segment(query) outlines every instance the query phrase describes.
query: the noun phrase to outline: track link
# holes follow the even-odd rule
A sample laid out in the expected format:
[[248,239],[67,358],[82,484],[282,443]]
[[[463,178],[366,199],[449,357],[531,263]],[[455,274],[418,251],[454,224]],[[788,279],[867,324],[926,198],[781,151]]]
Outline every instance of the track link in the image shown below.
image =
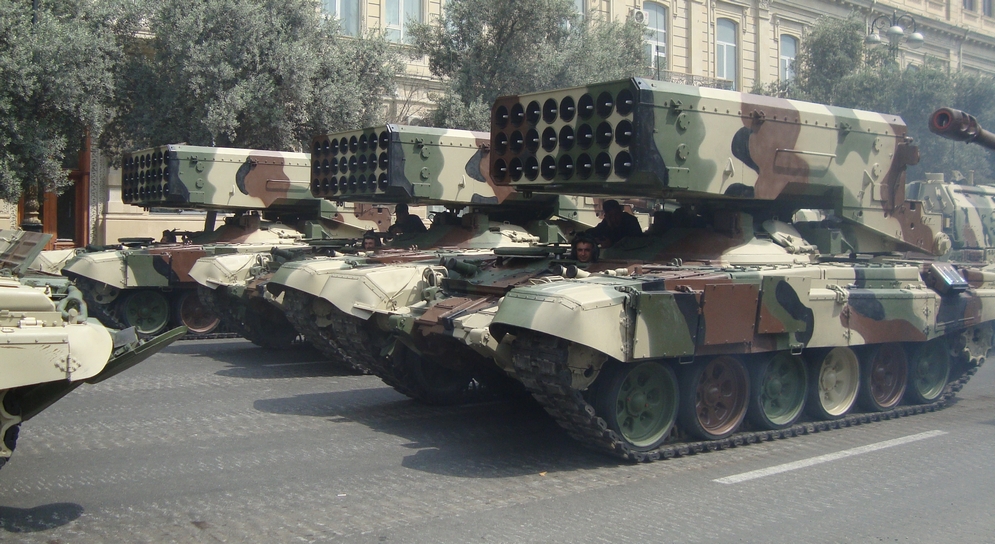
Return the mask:
[[363,374],[368,374],[369,370],[357,366],[350,362],[344,347],[340,345],[331,331],[331,327],[318,327],[315,316],[310,309],[315,297],[297,290],[287,288],[284,293],[284,308],[288,319],[310,344],[317,349],[329,360],[338,365]]
[[[288,339],[285,329],[293,326],[287,322],[280,323],[268,321],[268,316],[260,315],[248,315],[253,311],[243,298],[232,296],[223,286],[212,290],[202,286],[198,286],[198,296],[201,302],[221,320],[219,327],[245,339],[261,347],[269,349],[287,349],[292,345],[295,339]],[[296,331],[289,335],[295,337]]]
[[732,447],[820,432],[857,425],[936,411],[946,406],[950,398],[962,389],[978,369],[970,360],[953,365],[953,371],[960,371],[960,376],[948,382],[939,400],[927,404],[902,406],[884,412],[852,414],[837,420],[799,423],[783,430],[771,431],[740,432],[719,440],[706,441],[678,442],[679,431],[671,435],[671,441],[654,450],[644,452],[632,450],[597,414],[582,392],[571,387],[571,373],[567,366],[567,341],[540,333],[526,332],[517,337],[513,345],[513,358],[516,374],[525,387],[568,434],[586,447],[634,462],[645,462],[725,449]]

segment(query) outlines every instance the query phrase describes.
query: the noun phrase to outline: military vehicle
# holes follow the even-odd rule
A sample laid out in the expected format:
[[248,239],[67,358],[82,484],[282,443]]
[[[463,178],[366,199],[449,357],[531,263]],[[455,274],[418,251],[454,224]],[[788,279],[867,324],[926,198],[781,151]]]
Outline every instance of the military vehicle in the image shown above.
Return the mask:
[[[208,337],[217,330],[220,318],[201,303],[189,271],[197,259],[208,255],[238,253],[268,252],[272,248],[302,245],[304,238],[353,237],[390,219],[374,210],[355,207],[338,207],[325,200],[313,197],[309,190],[310,161],[307,154],[180,145],[169,145],[126,154],[122,168],[122,197],[125,203],[157,208],[205,210],[205,230],[195,233],[165,232],[161,243],[131,244],[136,240],[126,240],[128,248],[86,253],[65,266],[62,271],[82,289],[92,313],[106,325],[114,327],[134,326],[141,337],[158,334],[171,323],[186,325],[193,337]],[[220,228],[215,228],[218,212],[232,212]]]
[[[319,137],[314,140],[312,193],[328,198],[359,199],[376,203],[399,202],[445,206],[448,210],[434,215],[432,226],[423,232],[405,232],[390,239],[385,249],[333,258],[310,258],[282,264],[265,284],[271,298],[279,298],[295,327],[323,350],[361,370],[372,371],[390,382],[379,366],[382,361],[381,327],[370,321],[380,306],[406,305],[430,287],[423,282],[424,271],[443,258],[471,255],[489,255],[507,247],[528,248],[538,243],[566,242],[566,231],[587,228],[595,220],[590,201],[554,195],[526,195],[508,188],[495,188],[488,174],[487,133],[394,125],[387,126]],[[226,257],[211,262],[216,271],[202,283],[219,285],[243,265]]]
[[[991,347],[995,314],[995,272],[976,263],[906,258],[911,254],[943,256],[953,243],[935,206],[906,198],[905,167],[918,161],[918,152],[899,117],[740,93],[638,79],[497,99],[492,109],[490,172],[497,184],[524,191],[592,195],[623,195],[672,200],[681,206],[651,234],[626,238],[602,251],[598,263],[566,267],[505,292],[490,316],[478,311],[471,332],[493,337],[496,362],[519,381],[571,435],[586,446],[629,460],[645,461],[907,415],[941,407],[983,363]],[[791,220],[806,209],[828,210],[828,219],[817,226]],[[399,306],[395,322],[414,316]],[[437,281],[460,279],[447,269]]]
[[21,423],[27,421],[83,383],[98,383],[138,363],[160,350],[185,332],[183,328],[178,328],[144,344],[138,343],[134,330],[112,331],[87,316],[87,307],[80,292],[59,276],[49,276],[55,280],[52,285],[45,284],[44,278],[37,275],[26,281],[29,266],[52,235],[2,229],[0,233],[0,468],[7,463],[15,448]]

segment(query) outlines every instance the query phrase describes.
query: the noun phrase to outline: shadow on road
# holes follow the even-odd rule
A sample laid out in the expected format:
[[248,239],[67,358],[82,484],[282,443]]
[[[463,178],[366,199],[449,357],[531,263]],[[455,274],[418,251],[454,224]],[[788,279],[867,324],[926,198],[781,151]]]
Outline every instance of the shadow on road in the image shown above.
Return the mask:
[[323,355],[311,346],[303,343],[295,344],[289,349],[283,350],[264,349],[242,339],[223,339],[221,340],[209,340],[189,341],[168,347],[169,353],[191,357],[203,357],[228,364],[231,367],[217,372],[218,376],[252,379],[266,379],[349,376],[356,375],[354,371],[326,360]]
[[[372,390],[308,394],[285,398],[258,400],[253,404],[255,409],[271,413],[329,418],[329,424],[347,421],[359,423],[379,432],[401,437],[409,441],[403,446],[416,451],[403,459],[402,465],[411,469],[442,475],[471,478],[504,478],[544,472],[570,471],[616,465],[614,459],[587,451],[561,429],[530,396],[507,401],[496,401],[452,407],[427,406],[411,400],[396,400],[398,394],[387,388]],[[395,398],[370,398],[375,393]]]
[[83,506],[73,503],[53,503],[26,509],[0,506],[0,529],[13,533],[28,533],[49,530],[66,524],[80,517],[84,511]]

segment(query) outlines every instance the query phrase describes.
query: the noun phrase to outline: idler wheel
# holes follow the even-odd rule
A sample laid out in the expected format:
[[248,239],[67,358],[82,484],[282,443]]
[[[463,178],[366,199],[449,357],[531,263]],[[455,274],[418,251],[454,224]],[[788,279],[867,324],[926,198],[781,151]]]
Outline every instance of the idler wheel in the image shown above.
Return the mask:
[[689,433],[704,440],[714,440],[726,437],[737,431],[746,416],[749,399],[749,378],[746,368],[738,358],[731,356],[719,356],[702,363],[695,364],[683,370],[680,383],[681,399],[679,418],[681,425]]
[[849,347],[837,347],[826,352],[820,351],[823,355],[814,359],[809,373],[809,390],[807,408],[812,417],[823,420],[839,419],[849,412],[855,403],[860,382],[860,370],[857,357]]
[[785,352],[778,352],[751,365],[751,390],[748,416],[751,422],[759,428],[770,430],[782,429],[793,425],[798,419],[803,411],[808,389],[808,375],[805,363],[801,357]]
[[946,339],[941,337],[926,342],[918,346],[913,350],[908,367],[908,384],[905,394],[906,401],[910,404],[924,404],[933,402],[940,397],[948,380],[951,365],[950,350]]
[[899,343],[890,343],[874,346],[867,354],[867,358],[862,365],[858,401],[863,408],[869,411],[883,411],[892,409],[900,403],[906,390],[908,373],[908,365],[905,351]]
[[157,291],[142,289],[128,294],[122,302],[122,321],[128,326],[134,326],[137,333],[147,336],[153,336],[163,331],[168,325],[170,314],[170,305],[164,294]]
[[636,364],[615,363],[602,370],[594,402],[596,413],[604,419],[608,427],[616,432],[634,451],[645,451],[655,449],[668,438],[676,420],[679,399],[677,378],[672,368],[658,362],[650,361]]
[[220,317],[203,304],[198,295],[196,290],[188,290],[179,294],[174,303],[174,314],[179,325],[186,326],[191,334],[207,334],[213,332],[220,323]]

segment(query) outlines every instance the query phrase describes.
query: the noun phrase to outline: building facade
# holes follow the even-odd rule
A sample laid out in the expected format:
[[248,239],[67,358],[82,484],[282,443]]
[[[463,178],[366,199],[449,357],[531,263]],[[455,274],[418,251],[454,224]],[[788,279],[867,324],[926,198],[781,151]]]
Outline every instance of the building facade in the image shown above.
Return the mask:
[[[971,71],[995,75],[995,0],[900,0],[881,2],[874,0],[631,0],[573,0],[582,16],[616,20],[634,18],[647,26],[647,52],[656,78],[696,84],[706,84],[748,91],[756,82],[769,83],[793,78],[792,63],[808,30],[820,16],[843,18],[854,15],[864,20],[869,30],[875,18],[910,15],[915,24],[914,30],[904,21],[907,35],[916,30],[924,36],[923,44],[917,48],[901,45],[898,60],[904,65],[922,65],[929,59],[950,71]],[[385,30],[389,39],[404,48],[409,40],[404,30],[406,21],[430,22],[439,19],[445,0],[322,0],[326,12],[340,20],[343,32],[353,35],[370,30]],[[440,82],[430,74],[425,58],[409,61],[405,73],[399,77],[399,93],[387,107],[393,121],[407,122],[424,120],[431,108],[431,95],[441,90]]]

